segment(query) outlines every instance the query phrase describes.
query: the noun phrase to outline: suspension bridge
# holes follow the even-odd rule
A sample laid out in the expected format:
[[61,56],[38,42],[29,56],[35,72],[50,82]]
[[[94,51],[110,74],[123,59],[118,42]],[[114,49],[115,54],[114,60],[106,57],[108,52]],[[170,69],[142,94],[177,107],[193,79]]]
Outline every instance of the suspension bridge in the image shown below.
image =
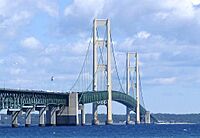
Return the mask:
[[[99,124],[98,115],[98,106],[103,105],[107,106],[107,117],[106,124],[113,124],[112,113],[112,101],[118,102],[126,106],[126,123],[130,124],[130,112],[133,111],[136,115],[136,124],[154,122],[158,121],[154,117],[150,115],[150,112],[146,110],[142,94],[142,89],[139,66],[138,54],[130,52],[126,54],[124,77],[120,80],[120,74],[118,70],[117,61],[114,50],[114,43],[112,39],[110,23],[110,19],[94,19],[93,23],[92,36],[88,46],[81,70],[76,80],[71,88],[68,92],[59,93],[53,92],[30,90],[4,89],[4,88],[0,89],[0,110],[7,109],[7,114],[12,116],[12,127],[18,127],[18,116],[25,112],[25,126],[31,126],[31,112],[35,111],[39,111],[39,126],[52,125],[72,125],[85,124],[85,110],[84,106],[89,103],[92,103],[92,114],[93,112],[92,124],[97,125]],[[81,109],[81,123],[79,123],[78,113]]]

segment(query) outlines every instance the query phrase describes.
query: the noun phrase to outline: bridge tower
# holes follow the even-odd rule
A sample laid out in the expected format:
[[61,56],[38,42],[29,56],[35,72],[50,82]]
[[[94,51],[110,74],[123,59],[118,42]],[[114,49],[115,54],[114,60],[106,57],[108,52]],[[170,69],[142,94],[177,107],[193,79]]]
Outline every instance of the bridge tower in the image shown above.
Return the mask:
[[[140,99],[139,95],[140,97],[139,90],[140,92],[139,83],[139,72],[138,57],[138,53],[129,53],[131,52],[127,53],[126,66],[126,94],[129,95],[130,95],[130,88],[134,88],[134,85],[136,88],[136,123],[139,124],[140,124]],[[132,110],[127,107],[126,110],[126,123],[129,124],[130,124],[130,111]],[[135,83],[130,81],[130,79],[131,75],[129,74],[136,72],[136,85],[133,84]],[[135,56],[135,65],[132,65],[131,63],[131,59],[134,58]]]
[[[98,77],[97,72],[99,67],[103,67],[107,73],[107,79],[106,77],[107,83],[108,98],[107,103],[107,124],[112,124],[113,120],[112,119],[112,89],[111,70],[111,47],[110,28],[110,20],[108,19],[94,19],[93,22],[93,91],[95,92],[99,91],[97,90],[98,86],[97,87],[98,81],[97,83]],[[99,64],[98,61],[98,48],[101,46],[105,46],[105,47],[107,50],[107,58],[106,56],[107,63],[104,65]],[[104,27],[106,27],[106,32],[107,38],[102,40],[97,37],[97,28],[101,26]],[[98,118],[97,103],[93,103],[93,124],[97,124],[99,123]]]
[[[127,53],[126,62],[126,94],[129,95],[130,95],[130,85],[131,87],[130,80],[130,76],[131,70],[130,61],[130,57],[132,53]],[[130,111],[131,111],[127,106],[126,111],[126,123],[129,124],[130,124]]]
[[140,87],[139,82],[140,84],[139,75],[139,60],[138,53],[135,54],[136,62],[136,123],[139,124],[140,124],[140,90],[139,85]]

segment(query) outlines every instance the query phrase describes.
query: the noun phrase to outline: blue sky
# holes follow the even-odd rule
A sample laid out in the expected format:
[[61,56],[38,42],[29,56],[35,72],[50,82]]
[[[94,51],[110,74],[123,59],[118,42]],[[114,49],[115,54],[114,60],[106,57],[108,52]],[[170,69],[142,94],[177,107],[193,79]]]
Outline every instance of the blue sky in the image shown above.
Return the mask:
[[[38,1],[34,0],[0,0],[0,87],[28,89],[40,89],[64,91],[68,91],[76,79],[81,67],[91,34],[92,22],[93,18],[107,18],[111,19],[112,36],[115,46],[115,51],[118,58],[119,70],[123,70],[124,57],[120,59],[121,55],[129,51],[138,51],[140,55],[140,61],[143,89],[143,94],[146,106],[151,112],[172,113],[199,113],[200,98],[200,38],[200,4],[199,0],[167,0],[163,1],[143,0],[89,0],[85,1],[81,0],[42,0]],[[125,109],[122,105],[114,103],[113,109],[114,113],[125,113]],[[50,80],[52,75],[55,79],[53,83]],[[91,112],[89,104],[86,111]],[[105,111],[105,107],[101,107],[101,112]]]

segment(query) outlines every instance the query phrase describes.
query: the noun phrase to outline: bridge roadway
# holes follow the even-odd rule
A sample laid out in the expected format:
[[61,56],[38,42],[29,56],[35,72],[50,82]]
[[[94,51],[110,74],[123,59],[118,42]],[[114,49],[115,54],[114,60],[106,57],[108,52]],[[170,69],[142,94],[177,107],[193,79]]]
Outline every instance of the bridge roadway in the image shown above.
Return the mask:
[[[49,109],[53,110],[54,109],[54,111],[49,114],[55,113],[60,110],[64,106],[73,106],[74,108],[74,105],[70,105],[70,98],[70,93],[65,93],[51,92],[35,90],[28,90],[8,89],[0,89],[0,110],[3,109],[8,109],[8,115],[10,111],[10,114],[16,117],[20,111],[28,111],[23,109],[33,109],[39,111],[43,110],[43,112],[40,114],[41,116],[39,124],[44,126],[44,111],[49,110]],[[78,107],[80,103],[82,105],[89,103],[97,102],[101,101],[105,101],[108,99],[108,95],[107,91],[99,91],[97,92],[88,91],[84,92],[73,92],[77,95],[78,103]],[[128,107],[134,111],[135,113],[136,105],[136,100],[132,97],[124,93],[117,91],[112,91],[112,100],[120,103]],[[144,107],[140,105],[140,114],[145,116],[146,110]],[[26,115],[29,116],[29,120],[26,120],[27,125],[30,125],[30,113]],[[55,118],[49,121],[51,125],[52,121],[56,126],[55,121],[56,123]],[[17,123],[17,120],[13,120],[12,123],[14,122]],[[155,120],[156,119],[151,116],[151,117],[155,122]],[[28,112],[34,111],[32,110],[28,110],[30,111]],[[16,116],[16,111],[18,111]],[[74,103],[76,102],[72,103],[71,104],[76,104]],[[51,108],[53,107],[57,107],[55,108]]]
[[[94,103],[92,102],[104,101],[108,99],[107,96],[108,96],[107,91],[98,91],[96,92],[89,91],[85,92],[80,92],[79,95],[79,103],[81,104]],[[132,97],[131,96],[126,94],[119,91],[112,91],[112,100],[120,103],[128,107],[134,112],[136,112],[136,100]],[[146,111],[144,107],[140,105],[140,113],[141,115],[145,115]]]
[[[79,104],[84,104],[107,100],[107,95],[108,97],[107,91],[99,91],[95,92],[91,91],[86,91],[84,92],[79,92]],[[132,110],[130,111],[136,112],[136,100],[131,96],[119,91],[114,91],[113,89],[112,94],[112,100],[122,104],[126,106],[130,109]],[[145,116],[145,115],[147,111],[141,104],[140,107],[140,114],[141,116]],[[150,115],[151,118],[153,122],[157,122],[157,120],[154,116]]]

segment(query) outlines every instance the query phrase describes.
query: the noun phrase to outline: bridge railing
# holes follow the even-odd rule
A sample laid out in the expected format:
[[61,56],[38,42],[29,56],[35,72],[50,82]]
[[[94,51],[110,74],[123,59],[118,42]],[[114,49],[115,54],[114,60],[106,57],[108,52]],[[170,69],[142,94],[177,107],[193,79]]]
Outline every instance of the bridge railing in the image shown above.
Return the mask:
[[46,105],[46,106],[51,104],[58,105],[66,105],[68,97],[67,99],[68,94],[60,93],[54,93],[42,91],[37,91],[23,90],[5,89],[0,89],[0,110],[3,109],[21,109],[23,106],[28,105],[36,106],[37,105]]
[[[80,104],[84,104],[91,103],[99,101],[107,100],[108,96],[108,95],[107,91],[100,91],[96,92],[86,91],[87,92],[83,92],[79,93],[79,102]],[[112,100],[115,101],[116,101],[125,105],[129,107],[130,108],[135,112],[136,104],[136,100],[132,97],[124,93],[117,91],[112,91]],[[140,105],[141,113],[141,114],[145,114],[146,111],[144,107]]]

